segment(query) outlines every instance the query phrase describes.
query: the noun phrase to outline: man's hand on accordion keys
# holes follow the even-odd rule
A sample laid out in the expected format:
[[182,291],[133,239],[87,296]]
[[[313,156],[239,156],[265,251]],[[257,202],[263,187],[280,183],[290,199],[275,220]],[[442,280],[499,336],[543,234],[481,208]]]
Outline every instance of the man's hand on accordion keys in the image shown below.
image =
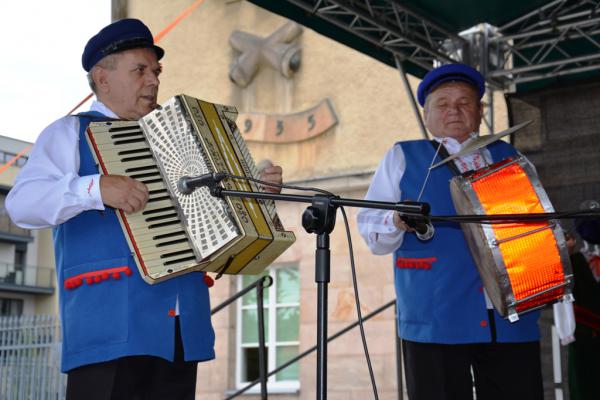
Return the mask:
[[136,180],[126,176],[118,175],[102,175],[100,179],[100,191],[103,203],[108,206],[122,210],[129,214],[137,212],[143,209],[146,205],[149,195],[146,185]]

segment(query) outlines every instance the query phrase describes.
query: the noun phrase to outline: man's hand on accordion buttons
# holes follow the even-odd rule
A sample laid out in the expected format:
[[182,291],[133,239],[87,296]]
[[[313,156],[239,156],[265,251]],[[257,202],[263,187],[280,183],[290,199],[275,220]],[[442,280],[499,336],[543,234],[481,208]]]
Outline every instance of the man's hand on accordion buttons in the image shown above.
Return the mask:
[[143,209],[147,203],[149,194],[146,185],[136,180],[126,176],[116,175],[102,175],[100,179],[100,188],[102,200],[105,205],[122,210],[129,214],[137,212]]
[[[271,165],[271,166],[266,167],[261,171],[260,180],[266,181],[271,183],[282,184],[282,167],[276,166]],[[281,188],[279,187],[263,185],[265,192],[276,193],[281,193]]]

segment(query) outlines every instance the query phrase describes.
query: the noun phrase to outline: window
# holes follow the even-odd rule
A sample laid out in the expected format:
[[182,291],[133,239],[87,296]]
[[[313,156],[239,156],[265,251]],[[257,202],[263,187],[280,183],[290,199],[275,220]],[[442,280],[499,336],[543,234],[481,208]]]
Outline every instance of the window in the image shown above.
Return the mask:
[[[0,151],[0,164],[5,164],[10,161],[14,159],[17,155],[17,154],[4,151]],[[24,166],[28,159],[28,156],[22,155],[17,159],[15,160],[13,165],[20,167]]]
[[26,255],[26,246],[21,245],[17,245],[15,250],[14,257],[14,266],[15,272],[19,272],[20,271],[22,275],[23,273],[24,267],[25,267]]
[[[265,290],[263,303],[264,309],[266,352],[268,371],[274,370],[299,354],[299,317],[300,287],[298,266],[290,266],[272,267],[262,275],[270,274],[273,280],[273,285]],[[258,355],[258,318],[256,300],[256,291],[254,290],[244,296],[238,306],[237,325],[237,358],[236,381],[239,388],[259,378]],[[299,370],[298,363],[294,363],[268,379],[269,391],[296,391],[299,387]],[[239,276],[238,281],[238,291],[257,280],[259,276]],[[259,390],[258,384],[252,390]]]
[[0,316],[18,316],[23,314],[23,303],[24,303],[22,299],[6,298],[0,298]]
[[6,216],[8,215],[6,209],[5,204],[7,193],[8,192],[0,191],[0,216]]
[[8,192],[8,189],[4,187],[0,187],[0,232],[12,234],[20,236],[26,236],[31,237],[31,233],[30,230],[24,229],[19,227],[13,223],[9,217],[5,207],[5,203]]

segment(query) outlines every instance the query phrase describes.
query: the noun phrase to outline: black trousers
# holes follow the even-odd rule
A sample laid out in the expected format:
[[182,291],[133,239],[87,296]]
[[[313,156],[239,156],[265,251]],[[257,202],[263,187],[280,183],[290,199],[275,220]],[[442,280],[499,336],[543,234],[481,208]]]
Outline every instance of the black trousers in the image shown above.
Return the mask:
[[179,322],[177,317],[175,337],[175,357],[173,363],[161,358],[149,356],[132,356],[101,363],[87,365],[68,371],[66,400],[195,400],[197,362],[185,362],[183,358],[183,348],[179,326]]
[[473,400],[473,382],[478,400],[543,400],[543,387],[541,371],[540,346],[538,342],[516,343],[496,343],[448,345],[403,341],[404,361],[408,395],[411,400]]

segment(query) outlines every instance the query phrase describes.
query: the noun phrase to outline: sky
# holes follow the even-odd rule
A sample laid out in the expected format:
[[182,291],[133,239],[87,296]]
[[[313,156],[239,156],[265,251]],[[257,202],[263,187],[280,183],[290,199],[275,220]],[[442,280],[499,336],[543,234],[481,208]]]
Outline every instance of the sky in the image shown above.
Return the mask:
[[[0,58],[0,135],[11,137],[33,143],[41,131],[53,121],[66,114],[91,92],[87,83],[85,72],[81,65],[81,54],[89,38],[110,22],[111,8],[111,0],[0,0],[0,35],[2,42]],[[80,111],[88,109],[85,105]]]

